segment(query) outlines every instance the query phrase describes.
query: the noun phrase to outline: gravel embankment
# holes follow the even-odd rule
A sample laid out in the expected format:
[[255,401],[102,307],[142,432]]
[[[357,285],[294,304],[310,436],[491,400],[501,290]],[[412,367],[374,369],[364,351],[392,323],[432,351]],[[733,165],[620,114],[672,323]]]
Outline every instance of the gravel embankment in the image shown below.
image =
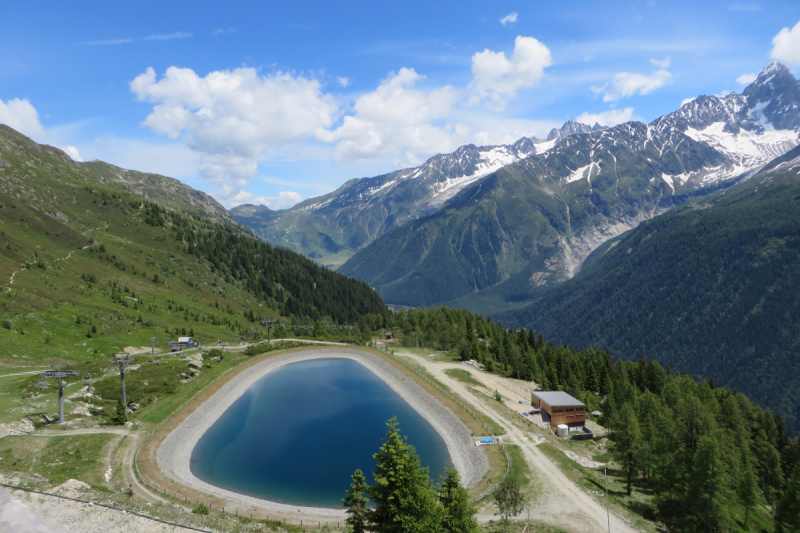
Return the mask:
[[157,451],[158,466],[164,474],[181,484],[228,500],[278,513],[304,513],[335,518],[344,516],[344,510],[289,505],[272,502],[240,494],[213,486],[195,477],[190,471],[190,460],[191,452],[201,437],[222,414],[258,380],[271,371],[287,364],[309,360],[327,358],[347,358],[361,363],[384,381],[412,407],[423,416],[442,437],[447,447],[454,467],[459,471],[464,485],[469,487],[480,481],[488,469],[489,463],[483,451],[474,445],[470,430],[450,411],[407,376],[375,355],[359,350],[339,348],[291,353],[268,359],[235,376],[216,393],[193,412],[166,438]]

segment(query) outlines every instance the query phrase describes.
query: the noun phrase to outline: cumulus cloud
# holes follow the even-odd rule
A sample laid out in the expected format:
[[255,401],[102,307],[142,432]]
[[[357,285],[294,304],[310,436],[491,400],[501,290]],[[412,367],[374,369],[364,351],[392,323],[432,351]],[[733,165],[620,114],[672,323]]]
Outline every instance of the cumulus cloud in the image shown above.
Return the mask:
[[749,85],[757,79],[757,73],[746,73],[736,78],[736,82],[742,85]]
[[672,76],[670,72],[665,69],[660,69],[649,75],[627,72],[616,73],[610,83],[599,87],[595,86],[590,89],[597,94],[603,94],[603,101],[607,102],[611,101],[615,101],[638,94],[641,95],[646,95],[663,86],[672,83]]
[[585,112],[575,118],[576,121],[584,124],[593,125],[596,123],[609,127],[640,118],[634,116],[634,107],[629,107],[624,109],[614,109],[599,113],[591,113]]
[[315,135],[318,140],[329,143],[337,143],[332,155],[336,160],[349,161],[385,156],[396,157],[395,165],[400,166],[417,160],[414,153],[429,153],[446,150],[451,147],[452,128],[436,126],[433,122],[448,116],[459,94],[451,85],[423,92],[412,87],[423,78],[414,69],[402,68],[399,72],[390,74],[375,91],[360,96],[355,102],[352,115],[345,116],[340,126],[333,130],[318,130]]
[[503,25],[513,24],[517,22],[518,14],[519,13],[513,12],[512,12],[507,15],[503,17],[500,19],[500,23]]
[[670,67],[671,63],[671,58],[672,57],[668,56],[666,58],[662,60],[658,60],[654,58],[650,58],[650,63],[662,69],[666,69]]
[[681,106],[681,107],[695,100],[697,98],[695,97],[691,97],[683,100],[682,99]]
[[184,138],[190,148],[200,156],[199,172],[206,180],[234,185],[237,190],[249,183],[257,171],[257,158],[272,148],[310,138],[334,122],[339,107],[331,95],[322,94],[319,81],[284,73],[261,76],[254,68],[243,68],[227,71],[214,71],[202,78],[189,68],[169,67],[161,79],[151,67],[130,82],[130,88],[139,100],[156,104],[142,124],[157,133],[173,139]]
[[0,123],[4,124],[35,140],[41,140],[46,136],[44,128],[39,120],[38,113],[34,106],[26,99],[14,98],[5,103],[0,99]]
[[792,28],[785,27],[772,39],[773,47],[771,54],[772,58],[792,66],[800,65],[800,21]]
[[348,87],[351,83],[351,81],[346,77],[337,76],[336,78],[339,85],[344,88]]
[[514,97],[519,89],[532,86],[543,77],[545,68],[552,64],[551,52],[544,44],[532,37],[518,36],[515,41],[515,47],[511,57],[507,58],[504,52],[494,52],[488,49],[473,55],[472,60],[473,79],[469,87],[471,93],[469,103],[473,105],[485,99],[489,108],[498,111],[503,111],[508,100]]

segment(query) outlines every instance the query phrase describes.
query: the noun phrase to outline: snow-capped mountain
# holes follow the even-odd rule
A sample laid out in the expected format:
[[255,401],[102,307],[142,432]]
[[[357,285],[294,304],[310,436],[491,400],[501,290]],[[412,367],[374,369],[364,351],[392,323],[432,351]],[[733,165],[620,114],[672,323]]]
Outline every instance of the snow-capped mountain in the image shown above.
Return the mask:
[[357,250],[368,244],[378,236],[405,222],[430,214],[443,205],[460,191],[501,168],[531,156],[544,154],[570,135],[594,131],[592,127],[569,120],[561,129],[553,129],[547,141],[524,137],[509,145],[485,146],[466,145],[449,154],[437,154],[418,167],[400,170],[380,176],[350,180],[337,190],[326,195],[304,201],[286,211],[272,211],[263,206],[242,205],[230,211],[234,219],[252,228],[263,238],[269,242],[299,251],[326,264],[339,265]]
[[[732,93],[725,96],[701,96],[649,124],[631,122],[608,128],[569,121],[549,134],[546,141],[526,137],[509,146],[463,146],[452,153],[436,155],[417,168],[399,170],[382,176],[352,180],[328,195],[310,199],[286,211],[271,211],[265,207],[241,206],[232,210],[231,215],[270,242],[299,251],[326,264],[341,265],[357,251],[361,257],[343,270],[378,287],[401,278],[419,281],[427,270],[410,259],[421,249],[420,261],[428,257],[431,245],[408,234],[384,247],[371,245],[377,240],[400,238],[389,234],[408,224],[443,238],[436,246],[452,247],[465,277],[481,271],[473,285],[447,292],[448,298],[528,271],[532,285],[556,283],[573,275],[589,253],[607,239],[694,196],[706,194],[756,173],[762,166],[800,143],[800,84],[784,66],[771,62],[742,94]],[[509,225],[528,216],[524,209],[545,213],[547,232],[538,227],[509,229]],[[460,226],[455,220],[468,220],[467,212],[480,208],[495,218]],[[468,234],[474,236],[476,223],[493,227],[480,243],[463,241]],[[517,254],[521,242],[530,242],[529,248],[537,253]],[[391,294],[409,294],[408,287],[399,287]],[[534,271],[524,264],[526,260],[539,262]],[[405,250],[401,263],[393,251]],[[379,265],[389,260],[391,273]],[[535,201],[518,204],[524,195]],[[447,217],[452,221],[432,229]],[[509,183],[512,173],[517,182]]]
[[519,160],[465,186],[429,216],[410,221],[381,236],[350,259],[340,271],[372,284],[388,302],[415,306],[447,303],[488,311],[474,304],[486,293],[492,298],[515,298],[539,286],[556,284],[575,275],[588,255],[605,241],[691,198],[712,193],[753,175],[769,162],[798,145],[800,130],[800,85],[783,65],[770,64],[743,93],[717,97],[700,97],[652,123],[631,122],[598,131],[568,136],[551,148]]

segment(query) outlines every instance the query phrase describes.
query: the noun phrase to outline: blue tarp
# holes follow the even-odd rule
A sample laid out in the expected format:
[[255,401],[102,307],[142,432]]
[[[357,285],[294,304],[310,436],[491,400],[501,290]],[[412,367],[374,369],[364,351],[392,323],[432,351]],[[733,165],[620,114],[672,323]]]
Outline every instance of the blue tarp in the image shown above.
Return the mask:
[[481,438],[480,441],[483,444],[487,444],[494,443],[494,439],[492,438]]

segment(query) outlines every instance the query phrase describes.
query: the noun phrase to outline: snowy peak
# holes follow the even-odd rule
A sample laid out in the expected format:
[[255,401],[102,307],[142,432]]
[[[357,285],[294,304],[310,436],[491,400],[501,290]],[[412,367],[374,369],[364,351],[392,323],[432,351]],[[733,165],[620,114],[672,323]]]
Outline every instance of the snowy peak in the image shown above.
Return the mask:
[[606,128],[596,123],[593,127],[573,120],[569,120],[560,128],[553,128],[548,135],[546,141],[554,141],[557,143],[569,136],[579,134],[586,134],[602,130]]
[[792,130],[800,128],[800,83],[785,66],[777,62],[772,62],[762,71],[754,82],[743,91],[743,95],[747,98],[747,111],[746,118],[754,127],[746,129],[755,129],[759,131],[772,130]]

